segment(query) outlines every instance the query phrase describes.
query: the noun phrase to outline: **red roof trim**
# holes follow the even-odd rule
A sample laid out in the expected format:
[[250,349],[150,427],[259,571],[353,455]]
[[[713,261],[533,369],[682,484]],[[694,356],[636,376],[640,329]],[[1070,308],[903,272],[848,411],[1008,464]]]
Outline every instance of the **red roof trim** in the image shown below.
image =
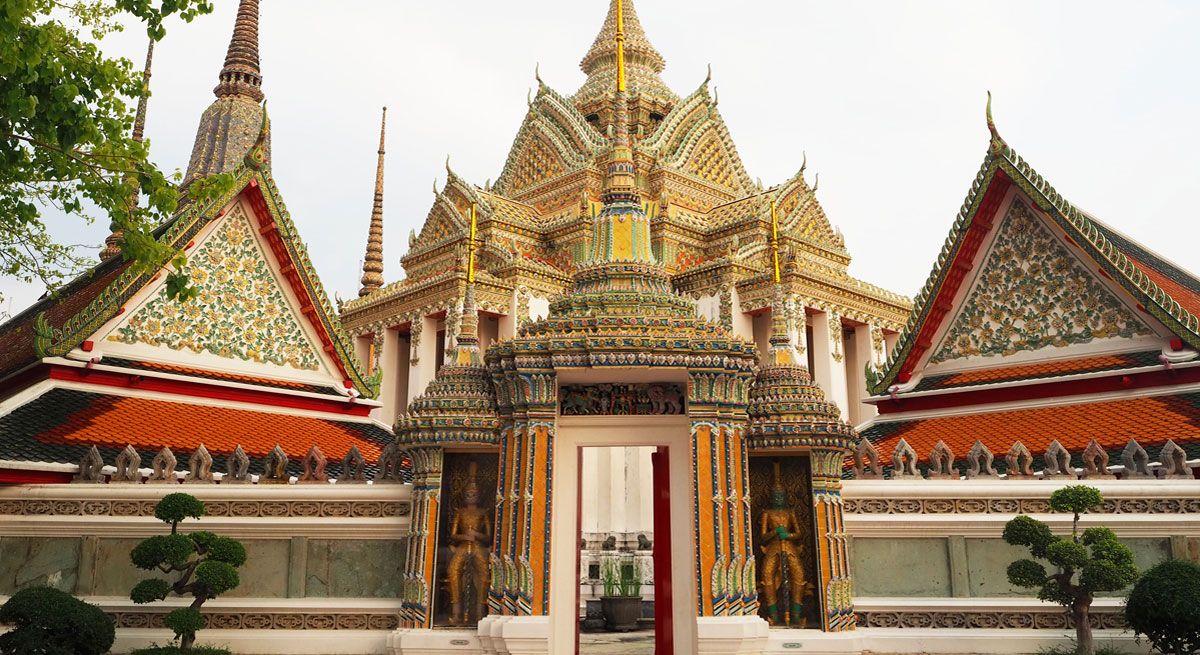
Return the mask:
[[335,337],[329,333],[311,310],[317,303],[310,295],[297,270],[296,262],[292,260],[268,207],[264,192],[256,178],[252,178],[251,183],[246,186],[239,197],[245,197],[251,206],[258,221],[259,231],[265,238],[280,265],[280,270],[305,309],[304,314],[309,324],[314,327],[324,346],[324,351],[328,353],[344,379],[351,379],[350,375],[341,361],[336,355]]
[[974,260],[979,250],[994,226],[994,218],[1013,181],[1001,170],[997,169],[971,224],[962,239],[961,245],[952,262],[946,269],[944,280],[937,293],[927,305],[930,310],[899,372],[901,379],[908,379],[927,350],[933,346],[933,340],[942,323],[954,309],[953,300],[972,269]]
[[110,387],[167,393],[186,397],[203,398],[322,412],[345,416],[367,417],[372,408],[364,404],[355,403],[348,399],[321,399],[274,392],[228,387],[200,382],[168,379],[145,375],[145,372],[131,373],[53,365],[48,373],[50,379],[85,383]]

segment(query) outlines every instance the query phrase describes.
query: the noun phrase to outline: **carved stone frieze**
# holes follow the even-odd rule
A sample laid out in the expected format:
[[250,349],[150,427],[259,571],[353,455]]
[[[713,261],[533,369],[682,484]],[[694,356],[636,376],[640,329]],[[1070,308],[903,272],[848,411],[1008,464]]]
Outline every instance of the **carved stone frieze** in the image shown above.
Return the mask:
[[[206,516],[259,517],[301,517],[324,518],[365,517],[369,518],[408,516],[411,510],[410,502],[404,501],[335,501],[322,502],[306,500],[215,501],[205,500]],[[70,516],[109,516],[122,517],[153,516],[155,502],[78,500],[17,500],[0,500],[0,515],[27,516],[65,515]]]
[[[279,630],[392,630],[399,627],[399,616],[394,613],[327,613],[259,612],[238,613],[216,612],[205,615],[205,628],[235,630],[241,629],[252,630],[272,629]],[[162,628],[166,612],[136,611],[108,612],[118,628]]]

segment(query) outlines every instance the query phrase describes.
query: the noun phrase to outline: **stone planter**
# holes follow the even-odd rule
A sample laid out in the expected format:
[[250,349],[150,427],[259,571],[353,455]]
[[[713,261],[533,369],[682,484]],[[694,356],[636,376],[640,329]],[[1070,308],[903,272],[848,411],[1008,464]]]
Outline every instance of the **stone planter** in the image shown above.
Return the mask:
[[601,603],[607,630],[618,632],[634,631],[638,629],[637,621],[641,614],[641,596],[602,596]]

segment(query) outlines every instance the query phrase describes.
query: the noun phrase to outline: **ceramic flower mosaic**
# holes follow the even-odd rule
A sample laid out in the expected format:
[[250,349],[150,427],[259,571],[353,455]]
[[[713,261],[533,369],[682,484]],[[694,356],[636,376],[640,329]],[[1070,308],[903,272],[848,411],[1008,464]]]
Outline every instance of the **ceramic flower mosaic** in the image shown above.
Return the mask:
[[1086,343],[1096,339],[1150,335],[1150,329],[1144,324],[1070,254],[1023,202],[1016,201],[1005,217],[987,260],[970,298],[944,338],[941,348],[931,359],[933,363],[974,356],[1010,355],[1019,351]]
[[168,299],[164,291],[151,300],[108,339],[130,344],[140,343],[180,350],[209,353],[226,358],[284,365],[303,370],[318,370],[320,360],[272,274],[266,259],[251,231],[251,225],[239,207],[217,228],[215,233],[190,255],[188,273],[200,294],[189,302],[179,302]]

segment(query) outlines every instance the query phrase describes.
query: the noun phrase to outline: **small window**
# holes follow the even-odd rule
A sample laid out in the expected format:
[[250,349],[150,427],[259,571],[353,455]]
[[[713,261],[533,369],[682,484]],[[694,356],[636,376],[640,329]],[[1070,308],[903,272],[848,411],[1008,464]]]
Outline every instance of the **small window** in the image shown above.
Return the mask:
[[662,121],[664,117],[662,114],[656,112],[652,112],[648,115],[652,121]]
[[598,114],[594,113],[586,116],[586,120],[591,123],[598,122],[599,118]]

